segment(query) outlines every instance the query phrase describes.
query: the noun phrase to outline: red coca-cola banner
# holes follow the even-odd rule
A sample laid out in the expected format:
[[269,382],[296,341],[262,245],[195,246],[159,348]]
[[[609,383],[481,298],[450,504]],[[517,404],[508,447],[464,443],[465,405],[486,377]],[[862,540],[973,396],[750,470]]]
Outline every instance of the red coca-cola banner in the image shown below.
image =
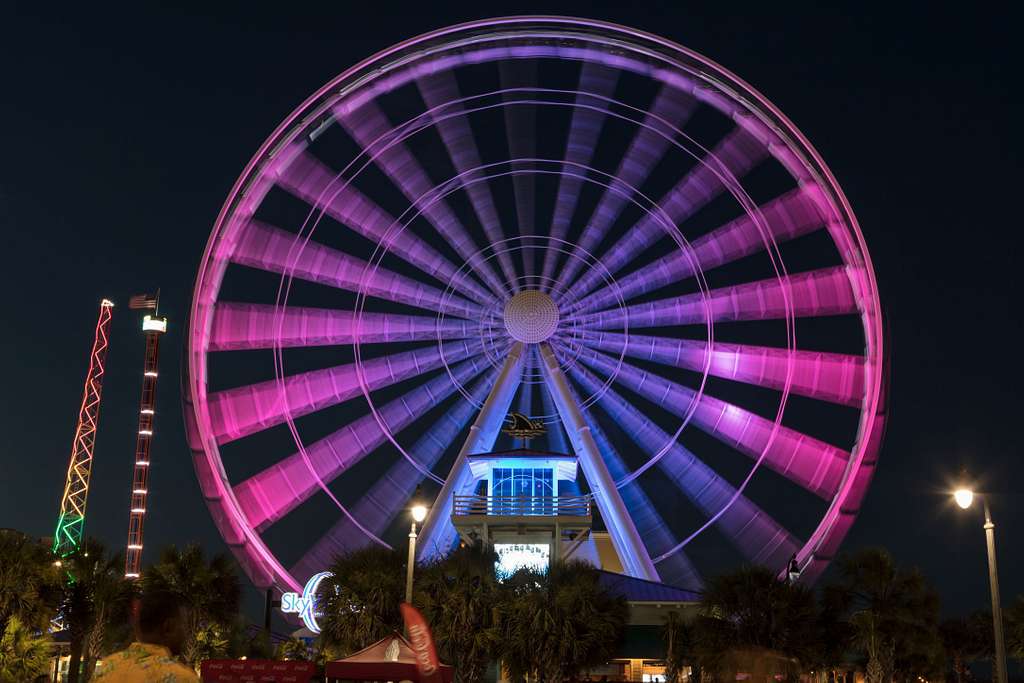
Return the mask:
[[419,611],[412,605],[404,602],[399,605],[409,637],[410,644],[415,655],[417,669],[422,683],[441,683],[440,665],[431,631],[427,622]]
[[242,682],[265,683],[308,683],[317,671],[315,666],[312,662],[260,660],[250,659],[248,660],[207,660],[201,663],[201,680],[205,683],[235,683]]

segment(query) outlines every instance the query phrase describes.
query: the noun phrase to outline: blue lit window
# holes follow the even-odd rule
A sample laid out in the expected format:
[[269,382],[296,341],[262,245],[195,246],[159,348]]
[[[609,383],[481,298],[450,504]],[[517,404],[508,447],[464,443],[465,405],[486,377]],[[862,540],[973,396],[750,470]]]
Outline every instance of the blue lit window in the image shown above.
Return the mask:
[[491,514],[522,515],[538,515],[553,514],[554,479],[552,468],[501,468],[495,467],[492,473],[493,490],[491,494],[494,498]]

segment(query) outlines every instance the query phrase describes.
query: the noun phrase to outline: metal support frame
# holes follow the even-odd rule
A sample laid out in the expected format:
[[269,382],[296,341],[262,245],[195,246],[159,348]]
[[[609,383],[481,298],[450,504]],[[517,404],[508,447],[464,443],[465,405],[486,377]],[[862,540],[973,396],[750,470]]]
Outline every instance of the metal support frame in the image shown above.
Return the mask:
[[486,452],[492,449],[503,422],[522,379],[522,373],[525,357],[523,343],[519,342],[513,345],[499,374],[470,431],[420,532],[419,557],[425,559],[445,555],[455,543],[457,534],[451,522],[454,494],[468,493],[464,489],[475,481],[468,465],[468,457],[473,454]]
[[573,397],[567,381],[550,346],[546,343],[541,343],[540,350],[545,381],[579,460],[580,466],[593,493],[594,499],[606,524],[613,544],[627,574],[639,578],[660,582],[660,578],[603,460],[588,426]]
[[569,546],[564,550],[564,557],[569,560],[579,548],[590,536],[591,528],[587,528],[577,534],[576,538],[572,540]]
[[132,490],[130,498],[129,525],[125,559],[125,577],[131,579],[139,578],[144,540],[144,525],[148,499],[148,487],[151,446],[155,416],[155,403],[158,374],[159,344],[160,336],[166,331],[166,318],[157,319],[147,315],[143,322],[146,343],[143,378],[133,470]]
[[109,347],[109,337],[113,306],[111,301],[103,298],[100,307],[80,409],[52,549],[54,554],[63,557],[73,552],[79,547],[83,534],[86,509],[99,413],[105,362]]

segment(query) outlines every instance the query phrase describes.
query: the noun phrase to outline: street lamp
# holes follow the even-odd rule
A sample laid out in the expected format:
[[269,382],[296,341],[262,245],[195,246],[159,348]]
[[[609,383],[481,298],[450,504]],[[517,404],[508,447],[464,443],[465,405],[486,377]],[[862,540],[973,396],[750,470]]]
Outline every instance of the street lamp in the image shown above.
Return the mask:
[[995,526],[990,513],[988,502],[983,496],[977,495],[969,488],[963,487],[956,490],[953,494],[955,501],[959,507],[966,510],[970,508],[976,496],[982,500],[985,520],[984,527],[986,537],[995,644],[995,677],[996,683],[1008,683],[1007,675],[1002,617],[995,546],[994,530]]
[[418,485],[411,502],[410,513],[413,519],[409,536],[409,545],[406,584],[406,593],[405,602],[412,604],[413,576],[416,553],[417,524],[424,521],[428,513],[428,509],[422,495],[422,487]]

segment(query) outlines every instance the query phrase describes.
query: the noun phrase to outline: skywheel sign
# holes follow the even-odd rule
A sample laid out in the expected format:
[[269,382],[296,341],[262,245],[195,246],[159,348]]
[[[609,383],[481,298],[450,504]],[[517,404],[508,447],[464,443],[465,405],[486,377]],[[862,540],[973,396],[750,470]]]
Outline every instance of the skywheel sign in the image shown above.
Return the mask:
[[298,614],[304,624],[311,632],[319,634],[321,629],[318,623],[318,617],[322,614],[317,606],[317,595],[321,582],[325,579],[332,576],[332,572],[319,572],[311,577],[305,585],[302,593],[288,592],[282,594],[280,608],[283,613],[290,614]]

